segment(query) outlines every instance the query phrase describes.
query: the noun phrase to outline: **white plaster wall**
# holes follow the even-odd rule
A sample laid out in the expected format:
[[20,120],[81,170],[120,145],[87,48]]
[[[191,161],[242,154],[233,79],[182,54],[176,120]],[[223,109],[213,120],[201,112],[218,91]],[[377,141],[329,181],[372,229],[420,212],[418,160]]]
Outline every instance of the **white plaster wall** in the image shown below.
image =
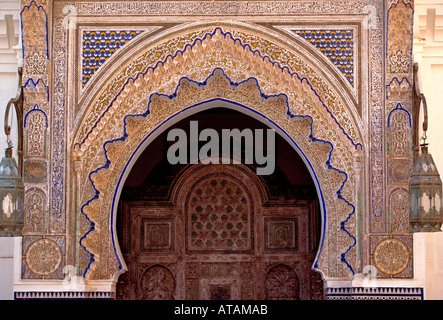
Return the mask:
[[14,259],[14,237],[0,237],[0,296],[0,300],[9,300],[13,299],[13,281]]
[[[443,0],[415,0],[414,31],[414,47],[413,51],[414,59],[419,65],[419,75],[420,89],[425,95],[427,101],[429,121],[427,135],[430,150],[441,176],[443,172]],[[421,233],[414,235],[414,256],[416,268],[416,277],[423,277],[425,285],[425,299],[439,300],[443,298],[443,245],[443,233]]]

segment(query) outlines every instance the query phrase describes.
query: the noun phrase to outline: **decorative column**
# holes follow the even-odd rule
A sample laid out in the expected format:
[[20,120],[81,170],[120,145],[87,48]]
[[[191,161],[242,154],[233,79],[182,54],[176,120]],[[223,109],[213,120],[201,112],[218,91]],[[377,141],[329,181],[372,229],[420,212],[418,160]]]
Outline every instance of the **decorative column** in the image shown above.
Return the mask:
[[374,219],[370,226],[370,265],[375,267],[377,272],[377,278],[398,278],[407,279],[413,277],[413,261],[412,256],[413,238],[409,231],[408,221],[409,211],[409,178],[411,170],[412,157],[411,144],[411,94],[412,72],[411,58],[413,37],[412,33],[414,5],[412,0],[386,0],[386,6],[387,24],[386,28],[385,93],[384,130],[384,152],[386,161],[382,164],[385,169],[384,181],[385,191],[382,210]]
[[[23,141],[24,145],[23,180],[25,188],[25,222],[22,245],[22,279],[28,279],[51,280],[64,278],[63,269],[65,265],[66,245],[66,223],[64,213],[64,206],[62,202],[58,202],[53,190],[63,183],[63,177],[57,176],[57,181],[51,181],[49,171],[58,168],[49,162],[52,157],[51,138],[54,132],[60,131],[52,123],[50,78],[51,58],[49,45],[51,37],[51,28],[50,17],[52,1],[48,0],[24,0],[22,4],[21,16],[22,26],[23,68]],[[55,211],[52,203],[58,203]]]

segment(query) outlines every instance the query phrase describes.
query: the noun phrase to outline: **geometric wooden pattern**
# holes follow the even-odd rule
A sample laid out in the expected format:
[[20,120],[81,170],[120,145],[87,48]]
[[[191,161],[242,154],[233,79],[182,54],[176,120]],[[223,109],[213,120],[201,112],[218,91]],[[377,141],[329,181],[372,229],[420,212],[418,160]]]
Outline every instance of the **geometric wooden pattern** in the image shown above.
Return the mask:
[[251,250],[253,245],[251,234],[252,209],[249,198],[245,189],[239,182],[221,174],[206,178],[196,184],[189,197],[186,216],[187,220],[187,249],[190,251],[204,251],[208,252],[219,251],[231,252],[246,251]]

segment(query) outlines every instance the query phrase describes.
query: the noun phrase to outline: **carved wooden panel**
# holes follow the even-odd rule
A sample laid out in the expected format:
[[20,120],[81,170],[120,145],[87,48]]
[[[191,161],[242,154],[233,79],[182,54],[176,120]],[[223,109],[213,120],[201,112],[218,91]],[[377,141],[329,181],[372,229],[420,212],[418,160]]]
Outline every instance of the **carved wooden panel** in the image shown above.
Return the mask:
[[142,295],[142,299],[149,300],[173,300],[175,291],[175,282],[172,274],[166,267],[162,266],[153,266],[145,271],[141,280]]
[[230,300],[231,298],[230,287],[220,286],[214,286],[210,288],[210,300]]
[[297,218],[265,218],[265,249],[269,251],[282,250],[298,250],[298,229]]
[[141,250],[145,252],[174,251],[174,228],[173,219],[155,219],[143,218],[141,221],[140,238],[141,246]]
[[256,180],[248,179],[243,171],[220,165],[209,168],[199,174],[191,172],[184,185],[183,196],[174,198],[178,202],[168,201],[143,201],[125,202],[122,206],[119,241],[129,270],[117,285],[117,298],[122,299],[187,299],[191,300],[206,299],[308,299],[322,297],[322,288],[311,269],[316,253],[316,235],[314,231],[318,226],[314,201],[290,200],[269,201],[258,189]]
[[281,264],[274,267],[267,273],[266,278],[266,298],[269,300],[299,300],[299,286],[300,286],[298,277],[295,271],[290,267],[286,265]]

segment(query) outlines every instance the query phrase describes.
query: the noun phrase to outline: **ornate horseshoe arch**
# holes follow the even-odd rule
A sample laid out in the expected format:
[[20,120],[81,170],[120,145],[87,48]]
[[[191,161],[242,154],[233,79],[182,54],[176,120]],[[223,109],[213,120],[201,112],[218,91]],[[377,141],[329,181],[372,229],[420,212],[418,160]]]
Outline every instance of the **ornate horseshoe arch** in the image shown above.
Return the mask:
[[[320,195],[323,225],[321,246],[314,267],[323,273],[325,279],[352,277],[358,264],[355,251],[356,246],[355,195],[360,178],[356,168],[363,144],[352,96],[341,92],[336,85],[344,82],[336,71],[332,72],[326,61],[305,51],[283,44],[281,40],[256,32],[253,37],[241,32],[241,26],[229,24],[221,26],[201,26],[160,36],[138,56],[108,72],[108,77],[82,109],[84,116],[79,122],[72,147],[77,184],[71,191],[73,205],[80,214],[78,225],[78,260],[83,276],[89,280],[115,279],[125,268],[115,236],[115,212],[121,186],[131,166],[149,142],[172,122],[191,113],[209,107],[208,101],[217,101],[237,109],[271,125],[295,148],[307,165]],[[313,61],[322,62],[319,66],[312,65]],[[295,43],[287,38],[289,44]]]

